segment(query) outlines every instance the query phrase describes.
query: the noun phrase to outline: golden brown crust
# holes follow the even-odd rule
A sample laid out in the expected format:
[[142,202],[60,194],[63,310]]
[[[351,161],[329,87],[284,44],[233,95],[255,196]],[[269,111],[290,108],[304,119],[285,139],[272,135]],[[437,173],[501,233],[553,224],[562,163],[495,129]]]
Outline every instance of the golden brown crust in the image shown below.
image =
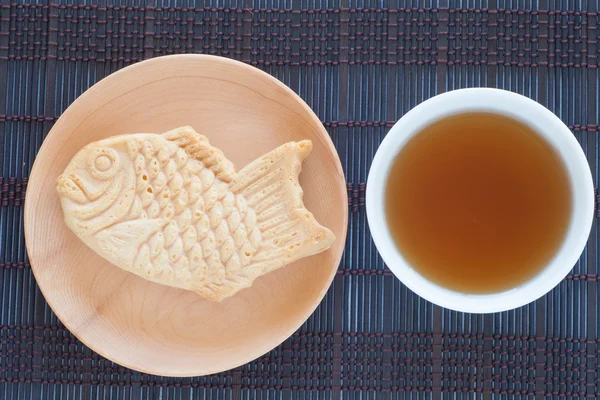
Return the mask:
[[303,194],[298,179],[302,162],[310,152],[312,145],[310,141],[288,143],[259,158],[237,173],[232,163],[204,137],[185,126],[162,134],[137,134],[114,137],[88,145],[75,156],[57,182],[56,190],[61,199],[66,224],[92,249],[117,266],[151,281],[196,292],[211,301],[219,301],[252,284],[257,277],[302,258],[326,250],[334,240],[332,232],[319,224],[302,203]]

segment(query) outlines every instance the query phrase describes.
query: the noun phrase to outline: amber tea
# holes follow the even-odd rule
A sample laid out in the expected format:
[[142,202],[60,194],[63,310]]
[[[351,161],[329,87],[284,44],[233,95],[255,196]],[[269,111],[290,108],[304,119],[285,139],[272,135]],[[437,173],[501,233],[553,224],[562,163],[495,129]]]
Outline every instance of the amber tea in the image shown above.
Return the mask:
[[401,150],[391,165],[386,188],[385,210],[389,228],[398,248],[410,265],[426,278],[446,288],[465,293],[496,293],[518,286],[538,273],[558,251],[565,237],[571,216],[572,198],[570,183],[565,166],[550,144],[524,124],[502,116],[483,113],[457,115],[435,122],[413,137]]

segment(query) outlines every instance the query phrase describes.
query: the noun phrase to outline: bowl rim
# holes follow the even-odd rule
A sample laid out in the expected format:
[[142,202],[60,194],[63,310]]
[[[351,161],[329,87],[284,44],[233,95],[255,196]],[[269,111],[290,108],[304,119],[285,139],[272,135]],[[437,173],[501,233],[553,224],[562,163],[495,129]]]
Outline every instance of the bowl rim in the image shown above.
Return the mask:
[[[164,63],[176,62],[180,60],[202,60],[243,69],[246,73],[253,74],[259,79],[268,80],[299,104],[318,130],[324,144],[335,160],[337,172],[345,182],[345,176],[339,155],[329,134],[316,114],[300,96],[285,84],[273,76],[255,67],[239,61],[220,56],[201,54],[177,54],[151,58],[122,68],[104,77],[87,89],[68,106],[50,130],[39,149],[30,172],[29,183],[34,179],[39,168],[38,156],[44,152],[49,138],[53,137],[61,129],[62,121],[66,120],[75,111],[73,106],[93,96],[106,85],[121,75],[133,72],[141,68],[145,68]],[[205,376],[230,370],[251,362],[278,347],[296,332],[308,319],[320,304],[331,287],[344,253],[344,246],[340,246],[340,250],[336,254],[328,277],[312,304],[301,313],[296,323],[291,325],[276,343],[266,351],[250,352],[238,362],[227,367],[199,373],[180,371],[163,371],[141,364],[130,362],[122,362],[118,358],[100,349],[78,333],[70,329],[68,323],[64,322],[64,316],[52,296],[48,296],[43,286],[38,284],[40,290],[50,308],[65,327],[80,341],[86,346],[103,357],[124,367],[144,373],[160,376],[171,377],[186,377]],[[340,190],[344,204],[340,205],[342,212],[342,234],[335,239],[345,242],[347,234],[348,202],[346,190]],[[24,233],[26,246],[31,242],[29,230],[26,228],[33,208],[31,196],[26,196],[24,204]],[[30,257],[31,268],[36,281],[39,282],[37,261]]]
[[[387,266],[398,279],[414,292],[434,304],[456,311],[474,313],[488,313],[506,311],[526,305],[543,296],[559,284],[573,267],[585,248],[592,226],[594,209],[592,176],[588,162],[581,146],[567,126],[552,112],[537,102],[519,94],[501,89],[487,88],[470,88],[450,91],[433,97],[419,104],[403,116],[390,130],[377,151],[369,172],[366,193],[366,207],[368,223],[376,246]],[[416,271],[403,256],[391,238],[385,216],[384,192],[390,170],[391,162],[409,140],[435,121],[454,115],[471,112],[486,112],[511,118],[527,125],[551,144],[564,163],[571,183],[573,196],[571,221],[565,238],[553,259],[536,275],[517,287],[500,293],[484,294],[465,294],[441,286],[432,282]]]

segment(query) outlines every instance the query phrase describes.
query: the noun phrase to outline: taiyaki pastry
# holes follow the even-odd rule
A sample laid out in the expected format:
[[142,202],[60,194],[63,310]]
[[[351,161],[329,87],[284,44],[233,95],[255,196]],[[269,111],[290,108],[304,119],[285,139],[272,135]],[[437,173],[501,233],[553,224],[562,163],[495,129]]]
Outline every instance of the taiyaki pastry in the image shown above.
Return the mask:
[[287,143],[264,155],[237,172],[232,162],[204,136],[195,132],[191,127],[183,127],[160,134],[130,134],[111,137],[88,145],[76,154],[57,181],[56,189],[61,201],[65,223],[85,244],[114,265],[150,281],[195,292],[209,300],[220,301],[251,285],[256,278],[300,259],[327,250],[335,239],[333,232],[319,224],[303,203],[303,192],[298,180],[303,160],[309,155],[313,145],[309,140]]

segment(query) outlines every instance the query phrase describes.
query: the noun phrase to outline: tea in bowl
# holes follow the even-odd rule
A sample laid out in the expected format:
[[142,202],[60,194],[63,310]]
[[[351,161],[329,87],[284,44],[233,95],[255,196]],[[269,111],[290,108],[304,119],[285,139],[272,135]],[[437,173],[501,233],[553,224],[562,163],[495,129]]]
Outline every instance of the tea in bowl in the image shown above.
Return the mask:
[[388,267],[409,288],[431,302],[453,310],[478,313],[498,312],[522,306],[542,296],[559,283],[573,266],[583,250],[590,232],[594,209],[592,176],[583,151],[571,132],[555,115],[539,104],[518,94],[496,89],[463,89],[439,95],[415,107],[393,126],[378,150],[369,173],[366,197],[367,216],[374,241]]

